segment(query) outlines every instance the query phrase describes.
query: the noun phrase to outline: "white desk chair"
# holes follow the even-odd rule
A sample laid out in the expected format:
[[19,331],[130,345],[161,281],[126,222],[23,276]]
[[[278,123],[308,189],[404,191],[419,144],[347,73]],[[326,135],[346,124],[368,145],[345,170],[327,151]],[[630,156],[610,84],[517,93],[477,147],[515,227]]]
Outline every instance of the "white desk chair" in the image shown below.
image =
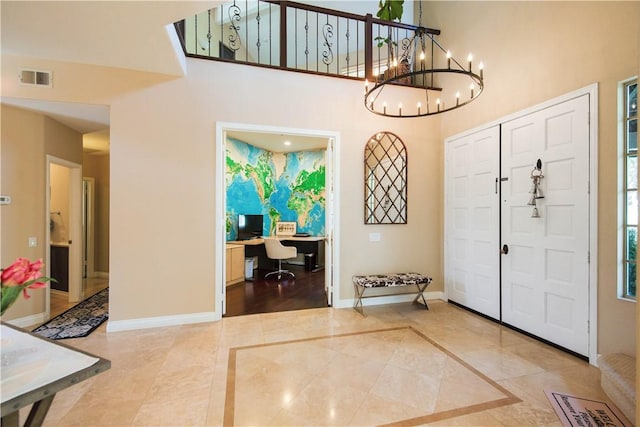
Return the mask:
[[282,270],[282,259],[289,259],[297,257],[297,249],[292,246],[283,246],[279,239],[270,237],[265,237],[264,240],[265,247],[268,258],[278,260],[278,270],[269,273],[265,275],[265,279],[273,275],[277,275],[277,279],[280,280],[283,274],[289,274],[294,278],[296,278],[294,274],[288,270]]

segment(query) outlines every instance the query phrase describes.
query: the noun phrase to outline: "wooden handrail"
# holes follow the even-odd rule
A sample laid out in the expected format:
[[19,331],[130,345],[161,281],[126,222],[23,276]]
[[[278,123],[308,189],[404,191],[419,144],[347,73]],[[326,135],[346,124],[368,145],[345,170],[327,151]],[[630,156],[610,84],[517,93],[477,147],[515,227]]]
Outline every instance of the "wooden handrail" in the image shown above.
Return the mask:
[[[192,57],[245,64],[271,68],[278,68],[315,74],[329,75],[337,77],[358,78],[363,77],[348,76],[339,72],[322,72],[297,66],[297,55],[294,67],[288,64],[289,57],[288,46],[288,19],[297,16],[297,12],[287,11],[291,8],[297,10],[334,17],[337,21],[343,19],[360,23],[356,25],[358,29],[365,27],[362,31],[358,30],[358,36],[364,38],[364,45],[360,45],[360,49],[364,49],[364,62],[357,60],[355,67],[361,72],[364,67],[364,76],[371,81],[375,81],[374,70],[374,63],[376,43],[374,32],[376,28],[383,28],[391,30],[401,30],[414,33],[418,31],[422,33],[435,36],[440,34],[440,30],[402,23],[382,20],[375,17],[371,14],[363,15],[339,11],[318,6],[304,4],[286,0],[279,1],[275,0],[257,0],[258,4],[265,3],[279,7],[279,12],[274,12],[279,16],[280,24],[273,41],[275,46],[279,47],[279,57],[274,57],[274,62],[262,63],[258,61],[251,61],[246,58],[232,59],[225,59],[220,56],[204,55],[199,50],[187,51],[187,23],[186,19],[179,21],[174,24],[184,51],[185,55]],[[378,52],[377,57],[379,62],[380,53]]]

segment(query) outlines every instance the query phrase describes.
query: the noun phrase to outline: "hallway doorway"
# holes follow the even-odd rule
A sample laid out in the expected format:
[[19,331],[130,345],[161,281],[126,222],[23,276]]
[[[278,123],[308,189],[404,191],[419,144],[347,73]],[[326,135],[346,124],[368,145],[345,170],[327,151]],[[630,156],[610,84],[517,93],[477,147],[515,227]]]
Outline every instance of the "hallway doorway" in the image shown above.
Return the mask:
[[46,205],[47,209],[46,222],[46,276],[54,278],[59,282],[47,287],[46,300],[46,315],[48,319],[51,314],[51,294],[56,293],[69,303],[75,303],[81,301],[83,297],[82,264],[82,186],[81,165],[76,163],[48,155],[46,159]]

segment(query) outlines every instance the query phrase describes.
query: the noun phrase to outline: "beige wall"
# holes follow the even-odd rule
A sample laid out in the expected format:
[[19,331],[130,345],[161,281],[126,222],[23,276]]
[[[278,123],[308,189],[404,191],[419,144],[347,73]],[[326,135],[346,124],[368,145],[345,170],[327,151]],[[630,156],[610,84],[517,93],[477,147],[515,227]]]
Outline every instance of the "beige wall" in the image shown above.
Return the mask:
[[[77,133],[53,120],[39,114],[3,105],[1,109],[2,129],[0,145],[2,174],[0,194],[12,196],[12,204],[2,206],[0,242],[2,246],[0,262],[2,266],[8,265],[18,257],[26,257],[33,260],[45,257],[46,226],[49,218],[49,208],[45,205],[46,155],[50,154],[66,160],[77,162],[81,157],[81,136]],[[46,310],[44,291],[36,290],[31,292],[32,298],[28,300],[20,298],[3,317],[3,321],[42,313]],[[36,248],[28,248],[28,237],[36,237],[38,243]]]
[[[171,82],[120,99],[111,106],[111,303],[110,321],[187,313],[210,312],[214,309],[214,272],[215,244],[225,225],[215,223],[215,126],[218,121],[334,131],[340,132],[340,234],[339,238],[341,299],[352,297],[352,274],[380,271],[413,270],[434,275],[433,290],[442,290],[441,226],[442,156],[438,119],[406,120],[381,119],[367,112],[362,103],[363,86],[360,82],[190,59],[188,63],[188,78]],[[363,221],[363,151],[366,141],[375,133],[382,130],[392,131],[403,139],[408,149],[409,182],[408,225],[364,226]],[[368,232],[382,233],[382,242],[369,243]]]
[[442,139],[595,82],[599,85],[598,158],[599,162],[598,255],[598,349],[599,353],[618,352],[635,354],[636,331],[634,325],[636,304],[617,299],[617,159],[617,120],[616,99],[618,82],[639,74],[640,2],[425,2],[427,26],[442,29],[442,40],[445,46],[455,46],[463,58],[472,50],[477,61],[484,61],[486,89],[477,102],[442,117]]
[[95,214],[93,226],[94,239],[94,271],[101,273],[105,273],[109,272],[109,215],[110,195],[109,170],[110,158],[109,154],[83,154],[83,177],[91,177],[95,179],[95,187],[94,202]]
[[[4,267],[10,264],[18,257],[26,257],[33,260],[46,257],[44,244],[46,239],[45,220],[45,170],[46,166],[43,133],[45,118],[40,115],[2,105],[1,109],[2,119],[2,138],[0,142],[2,183],[1,194],[11,196],[12,204],[0,206],[2,210],[1,239],[2,248],[0,264]],[[43,291],[33,291],[29,300],[19,298],[9,311],[3,316],[3,321],[39,313],[44,311],[45,295]],[[28,248],[28,237],[37,237],[38,247]]]

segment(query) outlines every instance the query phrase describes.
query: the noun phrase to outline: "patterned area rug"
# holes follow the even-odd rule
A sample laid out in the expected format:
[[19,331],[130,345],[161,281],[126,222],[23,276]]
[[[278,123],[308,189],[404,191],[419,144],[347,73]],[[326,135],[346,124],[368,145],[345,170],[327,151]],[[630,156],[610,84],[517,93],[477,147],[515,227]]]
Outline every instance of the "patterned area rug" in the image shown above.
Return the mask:
[[83,301],[59,315],[33,330],[32,332],[41,336],[54,340],[84,337],[88,335],[106,320],[108,319],[108,305],[109,297],[108,288],[106,288]]

